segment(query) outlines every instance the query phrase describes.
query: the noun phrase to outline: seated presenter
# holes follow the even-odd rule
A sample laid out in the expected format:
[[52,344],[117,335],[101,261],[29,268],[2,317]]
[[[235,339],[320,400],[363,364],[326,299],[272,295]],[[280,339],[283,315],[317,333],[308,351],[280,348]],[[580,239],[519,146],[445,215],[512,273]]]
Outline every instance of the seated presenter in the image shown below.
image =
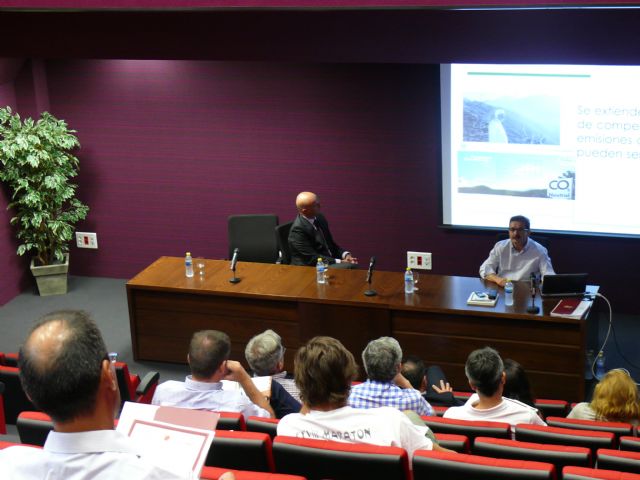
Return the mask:
[[546,248],[529,238],[530,230],[530,220],[526,217],[519,215],[511,218],[509,224],[509,238],[496,243],[488,257],[480,267],[479,271],[481,278],[494,282],[500,286],[504,286],[508,279],[514,281],[529,280],[531,273],[542,276],[555,273]]
[[301,192],[296,199],[296,206],[299,214],[294,221],[288,238],[288,242],[291,253],[291,265],[315,266],[318,258],[322,258],[324,262],[335,268],[354,268],[358,260],[352,256],[350,252],[343,249],[333,240],[327,220],[320,212],[320,203],[317,195],[311,192]]

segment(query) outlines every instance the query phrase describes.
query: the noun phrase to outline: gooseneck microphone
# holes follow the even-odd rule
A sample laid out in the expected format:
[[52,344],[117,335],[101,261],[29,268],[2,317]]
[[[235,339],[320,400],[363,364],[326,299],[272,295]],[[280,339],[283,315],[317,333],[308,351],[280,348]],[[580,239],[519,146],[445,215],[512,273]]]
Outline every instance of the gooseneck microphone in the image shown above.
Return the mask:
[[236,269],[238,258],[239,249],[238,248],[234,248],[233,254],[230,265],[230,269],[233,273],[233,277],[229,280],[229,282],[234,284],[240,282],[240,278],[236,278]]
[[527,308],[527,312],[530,313],[535,314],[539,312],[539,307],[535,305],[536,290],[538,281],[537,275],[533,271],[530,275],[530,285],[531,301],[531,305]]
[[373,296],[377,295],[377,292],[371,288],[372,279],[376,261],[376,257],[372,256],[370,260],[370,261],[367,273],[366,281],[368,284],[369,288],[363,293],[367,296]]

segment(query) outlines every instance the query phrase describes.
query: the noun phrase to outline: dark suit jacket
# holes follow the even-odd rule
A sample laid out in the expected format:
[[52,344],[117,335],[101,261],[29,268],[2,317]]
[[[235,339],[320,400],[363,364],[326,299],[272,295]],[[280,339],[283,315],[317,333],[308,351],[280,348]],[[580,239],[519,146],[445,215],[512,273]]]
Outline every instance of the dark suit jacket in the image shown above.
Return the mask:
[[291,253],[291,265],[301,265],[312,266],[316,265],[318,257],[322,257],[324,262],[330,264],[335,263],[335,258],[341,258],[345,250],[335,243],[331,234],[328,223],[323,215],[319,214],[316,218],[315,225],[317,229],[307,220],[301,215],[297,216],[292,225],[288,238],[288,242]]

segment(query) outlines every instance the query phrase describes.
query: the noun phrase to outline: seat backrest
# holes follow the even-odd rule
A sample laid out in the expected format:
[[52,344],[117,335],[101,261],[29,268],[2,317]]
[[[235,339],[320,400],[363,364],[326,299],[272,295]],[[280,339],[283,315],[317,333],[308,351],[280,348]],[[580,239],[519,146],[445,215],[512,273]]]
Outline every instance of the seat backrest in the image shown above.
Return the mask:
[[592,466],[592,458],[590,449],[583,447],[577,447],[571,446],[542,444],[503,439],[498,439],[486,437],[477,437],[474,442],[473,453],[479,455],[498,458],[524,460],[544,462],[553,464],[559,473],[565,465],[571,465],[584,466],[588,467]]
[[25,394],[19,379],[19,369],[15,367],[0,366],[0,380],[5,386],[5,390],[3,395],[4,399],[4,406],[5,420],[7,424],[15,424],[19,413],[23,411],[33,411],[37,410]]
[[139,382],[139,376],[130,374],[127,364],[124,362],[115,362],[116,371],[116,375],[120,391],[121,401],[122,404],[127,401],[135,401],[136,395],[135,393],[137,385]]
[[534,405],[537,410],[542,413],[543,417],[546,418],[549,416],[559,416],[563,417],[566,416],[569,406],[568,402],[563,400],[543,399],[535,399]]
[[232,258],[234,249],[238,247],[239,251],[238,260],[241,261],[267,263],[275,263],[278,257],[278,248],[274,231],[278,223],[278,219],[277,215],[271,214],[256,214],[252,215],[233,215],[228,217],[228,236],[229,258]]
[[456,453],[433,451],[419,450],[414,453],[413,464],[413,473],[415,479],[479,480],[510,479],[514,480],[527,479],[542,479],[551,480],[555,479],[555,468],[552,464],[539,462],[516,460],[499,459]]
[[640,475],[626,472],[598,469],[587,468],[583,467],[567,466],[562,470],[562,479],[565,480],[640,480]]
[[4,390],[4,383],[0,383],[0,434],[6,434],[7,432],[6,427],[6,423],[4,411],[4,400],[3,396]]
[[246,420],[246,425],[247,431],[266,433],[273,439],[277,434],[277,428],[279,421],[278,419],[251,416]]
[[618,438],[624,435],[633,435],[633,425],[629,423],[615,422],[610,422],[586,420],[551,416],[546,419],[547,425],[552,426],[584,430],[597,431],[611,432]]
[[291,264],[291,253],[288,242],[288,238],[293,222],[288,222],[283,224],[282,224],[275,227],[275,231],[277,242],[278,249],[281,253],[281,264]]
[[275,464],[277,472],[304,476],[310,480],[317,480],[330,478],[336,480],[351,480],[358,478],[373,480],[401,480],[410,478],[409,461],[406,450],[398,447],[343,443],[326,440],[304,439],[293,437],[278,436],[274,439],[273,446]]
[[562,428],[546,426],[523,424],[516,425],[516,440],[528,442],[563,445],[568,445],[585,447],[591,449],[593,456],[598,448],[612,448],[615,444],[615,437],[613,433]]
[[445,448],[461,453],[470,453],[470,442],[468,437],[464,435],[452,434],[439,433],[435,433],[434,435],[439,445]]
[[631,451],[635,451],[640,452],[640,438],[632,436],[622,436],[619,440],[619,444],[620,450]]
[[473,442],[474,437],[483,436],[501,438],[511,438],[511,428],[508,423],[487,421],[475,421],[451,419],[431,416],[422,416],[421,418],[425,421],[426,425],[435,433],[447,433],[465,435]]
[[42,412],[28,411],[24,411],[19,414],[16,424],[20,440],[23,444],[27,444],[39,446],[44,446],[48,433],[53,430],[53,422],[49,415]]
[[216,480],[223,474],[228,471],[231,471],[234,475],[236,480],[306,480],[304,477],[293,475],[270,473],[231,469],[216,467],[212,467],[204,466],[200,475],[200,479],[205,480]]
[[246,431],[246,423],[244,417],[241,413],[233,412],[217,412],[220,416],[216,428],[218,430],[225,430]]
[[629,472],[633,473],[640,474],[640,452],[634,452],[605,449],[598,449],[597,454],[597,466],[598,468]]
[[225,468],[267,472],[274,472],[274,467],[271,438],[266,433],[236,431],[217,430],[215,435],[204,465]]

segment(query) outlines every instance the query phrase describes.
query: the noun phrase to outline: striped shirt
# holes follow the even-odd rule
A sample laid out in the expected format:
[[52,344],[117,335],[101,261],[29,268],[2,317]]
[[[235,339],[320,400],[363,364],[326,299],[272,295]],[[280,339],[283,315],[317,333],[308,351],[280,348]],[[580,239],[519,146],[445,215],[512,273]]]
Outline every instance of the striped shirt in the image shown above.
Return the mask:
[[419,391],[411,388],[403,389],[391,382],[385,382],[373,381],[368,379],[363,383],[352,387],[348,401],[348,405],[354,408],[372,408],[385,406],[396,408],[400,410],[411,410],[415,412],[419,415],[433,415],[434,411],[430,404],[424,398]]

